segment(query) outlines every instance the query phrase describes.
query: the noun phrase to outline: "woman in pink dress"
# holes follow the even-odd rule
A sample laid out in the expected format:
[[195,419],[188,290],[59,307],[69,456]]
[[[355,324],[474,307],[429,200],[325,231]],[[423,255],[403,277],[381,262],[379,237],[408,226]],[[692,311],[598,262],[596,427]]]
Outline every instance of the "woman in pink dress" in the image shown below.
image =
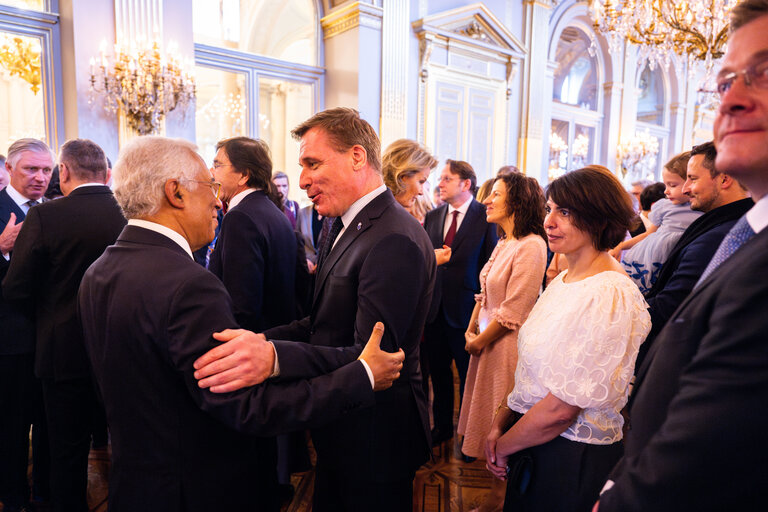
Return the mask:
[[[462,452],[469,457],[484,458],[485,441],[491,427],[496,407],[513,388],[515,368],[517,363],[517,332],[536,302],[543,280],[546,264],[546,246],[544,229],[545,201],[541,188],[536,180],[513,172],[496,178],[490,195],[484,200],[488,222],[497,224],[500,232],[499,242],[480,274],[481,292],[476,298],[476,303],[466,334],[466,349],[471,355],[457,432],[464,436]],[[492,490],[478,511],[500,511],[503,507],[505,487],[504,481],[494,480]]]

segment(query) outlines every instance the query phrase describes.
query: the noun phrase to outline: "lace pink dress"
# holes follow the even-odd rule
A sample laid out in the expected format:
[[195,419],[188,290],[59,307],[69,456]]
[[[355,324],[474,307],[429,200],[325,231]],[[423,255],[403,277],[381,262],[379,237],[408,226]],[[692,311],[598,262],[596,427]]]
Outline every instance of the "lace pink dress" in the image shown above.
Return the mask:
[[508,395],[514,384],[514,375],[517,362],[517,341],[518,331],[536,302],[544,276],[546,264],[546,244],[540,236],[532,234],[518,240],[501,238],[480,275],[481,293],[475,297],[481,308],[478,320],[480,333],[492,319],[511,330],[484,348],[479,356],[471,355],[458,426],[458,433],[465,436],[462,448],[463,454],[484,459],[484,444],[497,407]]

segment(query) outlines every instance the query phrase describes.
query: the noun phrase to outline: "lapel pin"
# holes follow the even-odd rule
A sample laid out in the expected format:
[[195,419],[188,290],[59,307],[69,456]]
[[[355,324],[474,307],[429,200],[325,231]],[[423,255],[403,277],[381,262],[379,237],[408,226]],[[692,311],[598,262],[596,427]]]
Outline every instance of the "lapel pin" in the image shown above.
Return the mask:
[[361,230],[362,227],[362,223],[360,222],[358,222],[357,227],[358,232],[360,230]]

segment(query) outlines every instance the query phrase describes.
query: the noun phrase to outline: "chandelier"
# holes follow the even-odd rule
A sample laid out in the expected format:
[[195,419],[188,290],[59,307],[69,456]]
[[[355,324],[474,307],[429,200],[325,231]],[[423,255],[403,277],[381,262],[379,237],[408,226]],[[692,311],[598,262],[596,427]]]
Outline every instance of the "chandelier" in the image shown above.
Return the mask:
[[652,175],[656,162],[656,157],[659,151],[659,140],[647,131],[635,133],[636,135],[618,146],[618,162],[620,166],[622,174],[622,178],[626,179],[628,175],[630,180],[638,178],[644,178],[649,175]]
[[639,46],[639,62],[647,61],[652,68],[656,65],[669,66],[673,54],[686,59],[689,63],[697,61],[705,63],[707,71],[711,71],[713,62],[724,54],[727,41],[728,19],[730,11],[739,0],[588,0],[595,28],[607,35],[612,50],[617,50],[625,39]]
[[157,133],[162,119],[169,112],[179,107],[184,112],[196,94],[195,83],[191,73],[184,68],[175,54],[175,48],[171,45],[166,56],[157,41],[146,43],[139,41],[128,48],[116,43],[112,63],[107,57],[104,50],[106,44],[102,43],[99,66],[93,57],[90,62],[90,72],[91,96],[88,103],[95,103],[100,95],[104,97],[104,108],[111,113],[122,111],[127,119],[128,125],[141,135]]
[[38,39],[11,35],[4,33],[0,35],[0,66],[4,67],[9,72],[11,76],[17,76],[30,84],[32,92],[35,94],[40,90],[41,81],[41,48]]

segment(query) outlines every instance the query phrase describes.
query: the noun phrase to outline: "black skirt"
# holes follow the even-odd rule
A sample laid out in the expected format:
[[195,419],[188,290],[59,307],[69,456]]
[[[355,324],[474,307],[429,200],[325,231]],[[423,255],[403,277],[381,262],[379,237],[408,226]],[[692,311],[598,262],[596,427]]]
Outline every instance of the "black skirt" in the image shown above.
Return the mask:
[[[522,478],[524,492],[520,493],[521,478],[508,478],[508,484],[504,512],[590,512],[596,501],[609,473],[624,453],[622,441],[609,445],[595,445],[572,441],[559,436],[547,443],[525,450],[525,454],[531,458],[531,463],[521,464],[530,474]],[[515,455],[510,458],[510,466],[515,467]],[[521,465],[517,464],[517,469],[521,470]]]

